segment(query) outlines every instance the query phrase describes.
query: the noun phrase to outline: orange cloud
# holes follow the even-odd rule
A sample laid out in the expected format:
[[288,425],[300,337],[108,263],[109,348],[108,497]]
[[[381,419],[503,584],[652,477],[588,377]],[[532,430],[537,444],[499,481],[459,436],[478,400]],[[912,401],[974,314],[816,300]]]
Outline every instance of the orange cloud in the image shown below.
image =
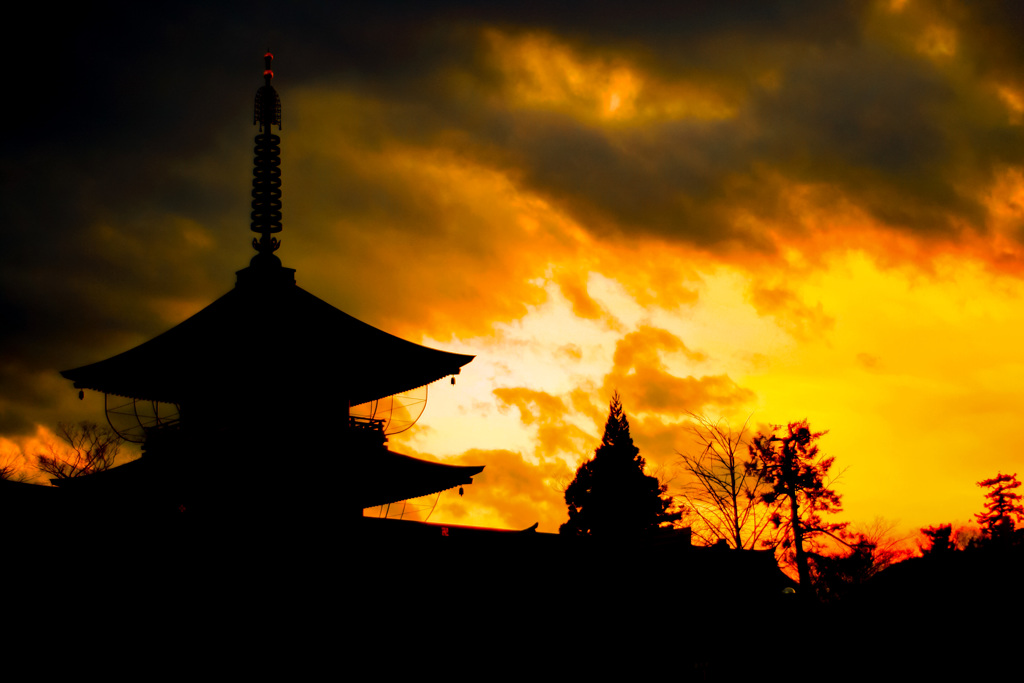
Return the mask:
[[639,329],[626,335],[617,343],[614,358],[615,368],[628,371],[637,369],[643,366],[665,369],[661,356],[666,353],[682,353],[688,360],[699,363],[706,360],[708,356],[704,352],[690,350],[682,340],[666,330],[642,325]]
[[759,314],[773,317],[779,325],[793,336],[801,340],[823,337],[835,324],[835,319],[825,313],[822,305],[819,301],[814,307],[801,302],[793,291],[783,288],[762,287],[755,285],[751,289],[751,302]]
[[557,280],[562,293],[572,306],[573,312],[577,317],[588,319],[599,319],[608,317],[610,313],[588,295],[586,279],[586,273],[575,272],[564,272],[558,276]]
[[569,421],[569,412],[563,400],[546,392],[522,387],[494,389],[493,393],[499,399],[499,410],[513,406],[518,409],[523,426],[537,427],[535,456],[542,458],[550,457],[556,454],[569,454],[572,458],[579,452],[582,445],[592,437],[578,426]]
[[880,358],[874,355],[861,352],[863,353],[858,353],[856,357],[858,362],[867,370],[872,371],[879,369],[880,362]]
[[545,392],[522,387],[514,388],[497,388],[492,392],[499,400],[501,407],[505,409],[509,406],[515,406],[519,411],[520,417],[524,425],[531,426],[536,422],[545,423],[559,420],[564,417],[567,411],[565,405],[561,399]]
[[504,77],[511,101],[517,106],[563,112],[594,124],[637,123],[689,118],[700,119],[721,119],[736,116],[738,96],[717,82],[680,79],[669,81],[645,72],[626,55],[617,56],[585,51],[549,34],[537,32],[516,35],[488,29],[483,35],[490,48],[490,59]]
[[531,462],[518,453],[506,450],[483,450],[473,449],[445,461],[450,463],[473,465],[485,463],[485,470],[474,478],[474,484],[466,488],[463,498],[448,495],[431,520],[490,527],[523,529],[539,522],[539,531],[556,532],[567,517],[563,488],[573,475],[564,462],[557,458]]
[[650,327],[642,327],[619,340],[614,353],[612,370],[604,377],[603,384],[606,393],[617,390],[623,395],[623,404],[635,412],[650,412],[669,415],[679,415],[688,411],[700,413],[710,407],[727,408],[740,406],[753,400],[754,393],[738,385],[726,375],[695,377],[691,375],[683,377],[671,373],[663,357],[667,354],[682,354],[689,362],[703,362],[708,357],[704,353],[688,349],[682,340],[666,330]]
[[637,411],[648,411],[666,414],[680,414],[686,411],[703,412],[710,408],[723,409],[734,409],[751,403],[755,396],[753,392],[738,385],[726,375],[677,377],[663,372],[642,369],[631,375],[609,375],[606,379],[607,385],[618,387],[625,399],[629,398]]
[[[37,460],[38,454],[46,452],[44,448],[53,435],[42,427],[37,427],[36,433],[32,436],[8,438],[0,436],[0,470],[7,470],[7,478],[14,480],[22,479],[31,480],[38,477]],[[36,483],[46,483],[40,481]]]
[[[577,460],[592,453],[612,389],[620,389],[645,456],[662,465],[673,447],[682,410],[757,413],[761,421],[803,418],[833,429],[828,447],[850,464],[848,511],[969,516],[978,479],[1020,459],[1020,285],[1024,262],[1024,198],[1020,10],[1014,3],[893,2],[806,3],[794,11],[739,14],[697,9],[682,23],[662,5],[567,13],[552,7],[461,9],[459,23],[370,13],[358,25],[334,22],[329,41],[294,17],[281,30],[303,37],[310,81],[281,63],[285,228],[280,255],[304,288],[366,321],[415,340],[422,336],[496,353],[483,379],[470,368],[458,381],[473,392],[451,411],[467,442],[477,434],[491,441],[472,457],[495,458],[495,487],[551,505],[542,515],[554,526],[558,497],[525,488],[554,477],[559,460]],[[152,336],[227,290],[250,256],[247,222],[251,129],[222,78],[230,71],[199,49],[170,62],[145,54],[105,59],[104,78],[78,93],[85,138],[55,124],[46,98],[23,103],[33,111],[16,141],[0,204],[8,234],[0,258],[0,433],[32,436],[36,424],[102,416],[102,406],[80,403],[55,370],[103,358]],[[489,497],[473,521],[470,497],[455,501],[467,523],[538,521]],[[194,45],[219,45],[211,32],[185,22],[166,35],[192,36]],[[128,88],[138,106],[122,117],[107,105]],[[196,88],[168,100],[166,86],[184,72]],[[422,441],[444,438],[448,425],[439,420]],[[136,64],[147,63],[153,77],[139,82]]]

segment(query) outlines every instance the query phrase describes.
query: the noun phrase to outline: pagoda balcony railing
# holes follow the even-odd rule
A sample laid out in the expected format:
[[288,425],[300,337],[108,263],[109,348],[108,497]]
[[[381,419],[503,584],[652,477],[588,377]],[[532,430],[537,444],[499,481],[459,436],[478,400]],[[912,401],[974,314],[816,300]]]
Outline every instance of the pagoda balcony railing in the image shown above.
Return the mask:
[[346,442],[350,448],[369,448],[374,449],[386,447],[387,437],[385,432],[386,420],[359,416],[349,416]]
[[348,425],[350,429],[378,432],[383,432],[386,420],[380,419],[357,416],[350,416]]

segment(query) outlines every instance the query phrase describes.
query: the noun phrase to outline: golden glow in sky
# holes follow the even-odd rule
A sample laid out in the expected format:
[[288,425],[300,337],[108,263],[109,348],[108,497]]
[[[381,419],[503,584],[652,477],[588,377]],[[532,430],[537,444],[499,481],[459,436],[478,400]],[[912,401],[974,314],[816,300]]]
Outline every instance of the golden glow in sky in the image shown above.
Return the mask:
[[[807,418],[843,475],[836,484],[849,521],[898,520],[906,533],[926,525],[968,520],[983,504],[976,480],[1024,469],[1024,301],[1024,85],[1020,44],[1010,4],[880,0],[852,3],[809,3],[796,14],[768,2],[752,15],[639,7],[611,21],[585,16],[569,27],[556,17],[480,16],[383,26],[372,44],[325,41],[306,51],[275,46],[275,85],[282,96],[283,260],[306,290],[372,325],[435,348],[477,355],[456,381],[434,384],[421,423],[391,441],[397,452],[487,467],[463,495],[444,493],[430,521],[557,531],[567,514],[560,490],[598,444],[612,391],[618,391],[642,456],[676,491],[685,481],[676,453],[693,449],[689,412],[757,429]],[[43,201],[21,212],[67,226],[47,262],[15,239],[4,272],[39,299],[32,308],[15,295],[4,300],[27,330],[1,348],[0,453],[23,460],[58,419],[101,418],[90,399],[80,405],[55,372],[117,353],[167,328],[225,292],[246,260],[250,136],[247,94],[202,128],[190,123],[189,145],[139,157],[156,136],[117,129],[103,151],[52,164],[47,145],[22,160],[25,168],[79,169],[39,176],[61,191],[70,216],[51,216]],[[25,244],[53,226],[25,222]],[[44,193],[16,188],[18,201]]]

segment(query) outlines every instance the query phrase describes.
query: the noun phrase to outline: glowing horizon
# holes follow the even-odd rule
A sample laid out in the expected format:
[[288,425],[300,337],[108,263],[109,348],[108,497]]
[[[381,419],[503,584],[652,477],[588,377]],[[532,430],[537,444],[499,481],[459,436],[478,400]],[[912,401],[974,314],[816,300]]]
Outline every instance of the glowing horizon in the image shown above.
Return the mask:
[[[635,22],[581,16],[573,27],[542,11],[526,18],[509,9],[432,24],[372,16],[365,19],[396,44],[327,40],[297,18],[275,43],[275,85],[282,98],[283,260],[305,290],[381,329],[430,347],[477,356],[452,385],[434,385],[420,423],[391,441],[394,451],[486,468],[462,497],[443,495],[430,521],[556,531],[567,512],[558,489],[598,444],[612,391],[619,390],[637,444],[653,471],[679,482],[677,453],[694,447],[686,429],[688,411],[757,430],[807,418],[843,475],[836,485],[851,523],[891,518],[906,534],[926,525],[971,521],[984,502],[975,481],[1023,469],[1024,333],[1024,85],[1012,6],[878,0],[829,9],[810,2],[794,14],[769,6],[761,16],[638,7]],[[110,356],[142,342],[197,311],[228,289],[249,258],[247,226],[252,136],[250,91],[259,85],[258,55],[249,60],[253,76],[219,98],[235,65],[221,57],[216,69],[197,69],[195,93],[176,100],[158,84],[133,84],[131,69],[110,71],[111,83],[137,94],[138,107],[73,145],[43,122],[13,148],[18,170],[4,201],[14,235],[4,261],[4,314],[14,322],[0,346],[0,455],[25,461],[59,420],[104,419],[93,395],[81,402],[57,371]]]

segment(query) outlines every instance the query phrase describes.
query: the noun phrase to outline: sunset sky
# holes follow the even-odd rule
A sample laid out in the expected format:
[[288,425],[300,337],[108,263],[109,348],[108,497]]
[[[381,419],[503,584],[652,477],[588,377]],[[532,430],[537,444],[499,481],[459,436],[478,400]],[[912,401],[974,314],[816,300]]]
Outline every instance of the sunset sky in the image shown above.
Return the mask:
[[[444,494],[430,521],[557,531],[567,514],[560,490],[598,445],[612,392],[618,389],[640,452],[675,492],[686,482],[676,452],[693,451],[688,412],[757,430],[807,417],[839,470],[845,520],[865,524],[882,515],[909,532],[923,525],[970,520],[984,502],[976,482],[1000,472],[1024,472],[1024,171],[1024,5],[1016,2],[892,0],[830,2],[641,2],[367,3],[365,8],[319,3],[304,9],[272,3],[178,3],[170,10],[85,10],[5,59],[9,104],[0,191],[0,455],[23,463],[60,421],[103,420],[103,396],[79,397],[58,371],[106,358],[168,329],[227,291],[248,261],[253,99],[269,44],[282,103],[283,259],[306,290],[380,329],[429,346],[477,356],[456,381],[434,384],[421,423],[390,443],[394,451],[486,468],[464,495]],[[295,476],[317,477],[308,457],[294,457]]]

